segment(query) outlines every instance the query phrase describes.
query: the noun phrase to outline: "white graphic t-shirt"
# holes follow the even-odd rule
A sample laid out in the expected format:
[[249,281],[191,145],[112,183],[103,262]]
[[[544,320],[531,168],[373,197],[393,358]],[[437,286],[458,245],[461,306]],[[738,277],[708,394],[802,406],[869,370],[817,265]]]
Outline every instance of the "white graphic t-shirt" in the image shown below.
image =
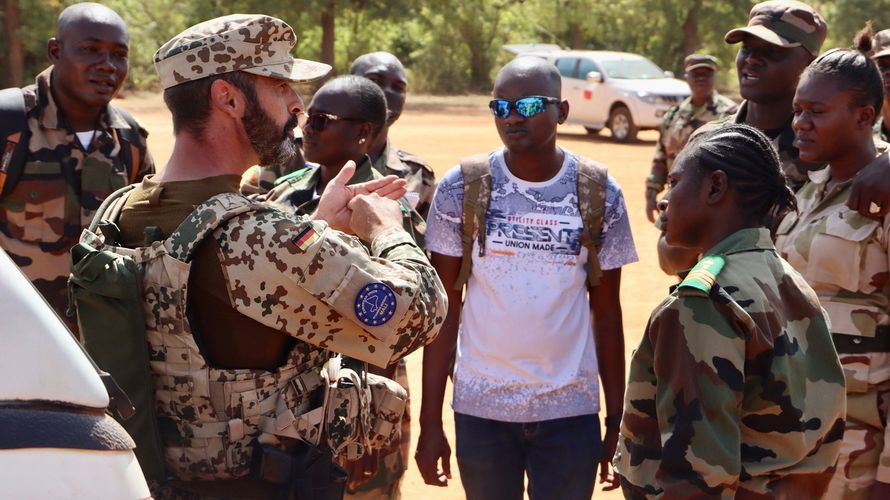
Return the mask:
[[[512,175],[506,167],[502,148],[489,156],[492,173],[492,193],[487,219],[485,256],[478,256],[478,243],[474,243],[472,270],[462,311],[455,372],[453,409],[457,412],[501,421],[532,422],[599,412],[598,375],[586,281],[587,250],[580,245],[582,226],[577,200],[577,158],[567,150],[562,168],[552,179],[544,182],[527,182]],[[463,181],[459,166],[450,170],[439,183],[428,219],[426,244],[429,251],[456,257],[461,256],[461,215],[463,199]],[[606,191],[600,262],[603,270],[615,269],[638,260],[620,187],[609,176]]]

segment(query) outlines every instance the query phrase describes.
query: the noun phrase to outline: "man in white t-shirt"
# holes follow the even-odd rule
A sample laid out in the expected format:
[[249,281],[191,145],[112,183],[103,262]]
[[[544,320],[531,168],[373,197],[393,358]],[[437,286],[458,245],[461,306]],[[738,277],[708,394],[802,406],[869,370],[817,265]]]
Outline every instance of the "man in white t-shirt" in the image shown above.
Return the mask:
[[[623,197],[617,183],[609,176],[605,191],[605,208],[598,257],[603,273],[599,286],[587,289],[587,250],[580,242],[583,222],[579,211],[577,181],[578,156],[556,145],[556,126],[567,118],[569,104],[561,98],[560,75],[552,64],[531,56],[510,61],[497,76],[492,104],[496,126],[505,147],[490,153],[491,197],[486,217],[486,252],[480,257],[475,241],[465,298],[455,287],[461,265],[463,179],[459,166],[450,170],[440,182],[429,215],[426,241],[435,267],[449,293],[449,311],[438,339],[424,349],[421,430],[415,459],[426,483],[445,487],[450,476],[450,448],[441,423],[444,392],[452,355],[457,347],[453,377],[457,459],[467,499],[522,499],[525,474],[529,479],[529,498],[583,499],[592,496],[598,463],[602,464],[601,481],[616,487],[608,465],[617,443],[624,388],[624,346],[619,290],[621,266],[637,260]],[[600,440],[598,377],[602,379],[607,413],[605,438]]]

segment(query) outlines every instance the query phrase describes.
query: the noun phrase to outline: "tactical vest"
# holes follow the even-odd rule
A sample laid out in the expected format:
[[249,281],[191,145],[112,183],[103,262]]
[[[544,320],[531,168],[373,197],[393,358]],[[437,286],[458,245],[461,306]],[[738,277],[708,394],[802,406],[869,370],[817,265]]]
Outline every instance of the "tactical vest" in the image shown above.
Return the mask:
[[131,261],[138,270],[149,355],[148,363],[154,388],[153,397],[166,468],[177,478],[188,481],[240,478],[248,473],[256,444],[278,445],[281,437],[298,439],[318,447],[323,438],[335,456],[342,453],[349,459],[358,459],[368,447],[383,449],[398,437],[399,424],[407,402],[407,393],[393,381],[341,366],[340,357],[332,358],[327,351],[298,342],[282,366],[273,371],[246,369],[220,369],[211,367],[201,353],[188,318],[188,291],[192,257],[199,244],[234,218],[252,212],[270,209],[234,193],[218,194],[197,207],[168,238],[134,250],[114,245],[113,227],[126,200],[131,185],[111,195],[100,208],[91,226],[82,233],[80,245],[122,261]]
[[[487,215],[491,197],[491,170],[488,154],[464,158],[459,162],[463,181],[463,200],[461,220],[462,234],[462,258],[459,273],[453,290],[460,291],[469,279],[472,266],[472,253],[474,241],[477,243],[479,256],[485,256],[486,225]],[[602,276],[602,272],[598,257],[605,206],[605,189],[607,182],[607,167],[585,158],[577,156],[577,191],[579,211],[583,226],[580,244],[588,250],[587,266],[588,286],[593,287],[599,285]]]

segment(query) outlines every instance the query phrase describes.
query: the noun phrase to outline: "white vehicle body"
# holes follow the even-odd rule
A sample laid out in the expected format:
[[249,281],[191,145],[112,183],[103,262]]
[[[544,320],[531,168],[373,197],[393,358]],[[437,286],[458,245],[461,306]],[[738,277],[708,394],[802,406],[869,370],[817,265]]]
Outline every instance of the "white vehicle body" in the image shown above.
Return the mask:
[[150,493],[137,460],[132,450],[133,442],[121,426],[104,412],[110,401],[108,393],[96,372],[64,325],[4,251],[0,248],[0,343],[3,347],[3,360],[0,364],[0,499],[67,499],[74,498],[141,499],[150,498]]
[[[553,63],[560,72],[562,80],[562,96],[569,102],[570,108],[567,124],[583,125],[592,133],[608,127],[612,130],[614,139],[621,142],[633,140],[638,130],[659,129],[664,112],[690,95],[690,89],[685,81],[674,78],[645,57],[630,53],[606,51],[585,51],[541,49],[534,45],[526,46],[508,46],[507,50],[517,53],[518,57],[531,56],[540,57]],[[619,112],[623,107],[628,113]]]

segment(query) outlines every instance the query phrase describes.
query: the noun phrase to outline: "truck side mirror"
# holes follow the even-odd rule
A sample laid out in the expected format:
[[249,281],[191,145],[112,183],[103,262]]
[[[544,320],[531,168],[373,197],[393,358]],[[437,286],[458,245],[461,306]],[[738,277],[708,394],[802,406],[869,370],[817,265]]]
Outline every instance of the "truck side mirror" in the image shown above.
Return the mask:
[[605,79],[604,75],[598,71],[589,71],[586,76],[586,81],[592,83],[603,83]]

